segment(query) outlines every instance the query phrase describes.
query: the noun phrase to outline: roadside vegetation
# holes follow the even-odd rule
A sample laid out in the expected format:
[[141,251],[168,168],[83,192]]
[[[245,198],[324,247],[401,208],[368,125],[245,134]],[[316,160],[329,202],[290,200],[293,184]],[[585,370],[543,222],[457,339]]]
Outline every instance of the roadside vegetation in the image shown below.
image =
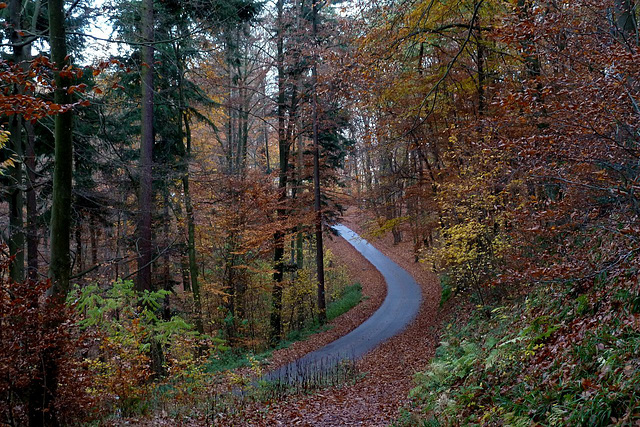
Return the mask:
[[426,425],[491,425],[501,423],[525,426],[533,424],[601,426],[610,425],[631,425],[640,418],[640,363],[637,356],[640,349],[640,295],[634,271],[629,271],[619,280],[611,280],[605,276],[598,279],[590,291],[577,293],[571,284],[552,284],[528,288],[526,293],[500,301],[499,305],[481,306],[475,310],[468,321],[452,321],[445,326],[435,358],[425,371],[414,376],[416,387],[409,393],[413,404],[398,421],[398,425],[415,425],[419,419]]
[[[258,352],[228,345],[223,328],[212,334],[199,333],[188,319],[188,312],[172,311],[166,314],[166,298],[177,298],[168,291],[136,292],[132,281],[118,281],[104,288],[96,284],[76,287],[69,294],[67,305],[39,308],[37,302],[48,288],[46,282],[36,285],[24,284],[24,289],[3,279],[0,291],[0,320],[3,326],[2,339],[6,342],[28,339],[35,340],[29,348],[10,346],[0,348],[0,368],[10,375],[3,378],[0,384],[12,399],[21,399],[20,390],[24,383],[30,381],[34,370],[54,344],[63,351],[52,355],[60,366],[60,397],[68,409],[60,408],[64,423],[109,423],[159,418],[193,420],[206,423],[218,418],[240,414],[249,402],[265,402],[296,393],[308,392],[322,386],[348,381],[358,375],[353,364],[340,365],[324,374],[304,379],[304,384],[272,384],[261,378],[270,368],[269,362],[272,352],[309,338],[331,326],[319,324],[317,317],[308,318],[301,324],[303,329],[295,329],[296,325],[287,326],[288,334],[276,347]],[[356,306],[362,299],[361,285],[352,283],[344,267],[334,262],[332,252],[327,250],[328,320],[332,320]],[[0,407],[6,417],[18,425],[30,415],[26,411],[13,408],[5,402]],[[313,290],[313,281],[293,283],[284,297],[289,298]],[[61,323],[61,327],[45,334],[44,341],[39,340],[51,320]],[[6,259],[0,266],[0,278],[5,277],[9,263]],[[178,308],[185,302],[176,301],[172,305]],[[11,361],[19,359],[24,363],[11,365]]]

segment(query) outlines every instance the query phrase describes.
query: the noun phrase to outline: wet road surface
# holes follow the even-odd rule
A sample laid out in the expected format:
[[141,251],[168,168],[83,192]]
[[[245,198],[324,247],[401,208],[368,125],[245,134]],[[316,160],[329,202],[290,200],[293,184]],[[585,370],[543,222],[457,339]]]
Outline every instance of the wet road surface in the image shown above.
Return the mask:
[[379,251],[365,240],[344,225],[335,225],[334,229],[372,264],[383,276],[387,285],[387,295],[383,303],[375,313],[358,327],[346,335],[315,351],[265,376],[266,380],[285,382],[289,383],[304,380],[323,372],[338,369],[345,360],[352,361],[357,360],[383,342],[399,333],[409,325],[417,315],[420,307],[422,297],[420,287],[409,273]]

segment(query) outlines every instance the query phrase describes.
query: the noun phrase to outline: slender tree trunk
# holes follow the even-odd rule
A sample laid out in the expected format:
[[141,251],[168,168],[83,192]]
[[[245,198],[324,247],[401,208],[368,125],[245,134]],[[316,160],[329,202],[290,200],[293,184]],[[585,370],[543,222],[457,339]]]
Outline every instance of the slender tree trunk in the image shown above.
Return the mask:
[[96,218],[92,214],[90,221],[91,226],[90,227],[90,231],[91,253],[91,260],[92,266],[96,266],[98,263],[98,240],[97,236],[98,232],[98,224]]
[[[9,196],[10,222],[10,234],[8,242],[10,255],[14,257],[13,261],[10,266],[10,277],[17,282],[24,281],[24,243],[23,196],[23,175],[22,164],[23,160],[22,121],[21,115],[14,115],[9,118],[10,149],[16,161],[9,171],[11,182],[11,188]],[[10,39],[13,44],[13,60],[15,64],[24,67],[24,47],[19,45],[22,41],[21,30],[21,12],[22,0],[10,0],[9,5],[9,20],[12,28]],[[15,90],[19,95],[24,89],[20,85],[16,85]]]
[[183,177],[183,186],[185,197],[185,206],[187,215],[188,237],[188,248],[189,270],[191,289],[193,295],[196,313],[195,315],[196,321],[196,327],[199,332],[203,332],[201,295],[198,278],[199,271],[197,266],[195,240],[195,228],[194,213],[191,198],[189,184],[189,177],[188,174]]
[[120,277],[120,262],[121,256],[120,243],[122,235],[121,227],[122,221],[122,212],[118,210],[117,217],[116,229],[115,248],[115,256],[116,260],[115,265],[115,270],[114,281]]
[[194,213],[190,191],[189,172],[189,162],[191,158],[192,137],[187,106],[187,101],[184,95],[184,64],[182,56],[176,46],[176,59],[178,64],[180,77],[179,87],[180,93],[182,122],[184,125],[184,134],[186,145],[185,150],[186,156],[185,173],[182,180],[183,184],[184,199],[187,223],[187,246],[189,277],[190,281],[185,290],[191,289],[193,295],[195,308],[195,318],[196,328],[198,332],[203,333],[202,310],[201,296],[198,278],[198,268],[196,254],[195,229],[195,224]]
[[194,298],[198,301],[200,300],[200,291],[198,281],[198,270],[196,258],[195,237],[195,228],[194,213],[191,199],[188,175],[183,178],[183,183],[188,226],[188,248],[189,268],[191,280],[191,289],[194,294]]
[[[277,211],[278,220],[283,221],[287,215],[284,206],[286,199],[289,149],[285,126],[285,88],[284,47],[283,0],[277,0],[277,29],[278,33],[277,40],[277,53],[278,89],[278,133],[280,170],[279,175],[279,207]],[[285,234],[284,230],[277,230],[274,235],[274,267],[275,271],[273,275],[274,285],[272,293],[272,304],[270,321],[271,327],[270,343],[275,346],[281,338],[282,326],[282,284],[284,276],[284,258]]]
[[75,263],[77,266],[77,270],[78,274],[84,270],[84,265],[82,245],[82,225],[79,218],[77,219],[75,230],[76,252],[76,259]]
[[[28,184],[26,190],[27,228],[27,264],[28,270],[27,275],[30,280],[37,280],[39,263],[38,258],[39,235],[38,230],[37,193],[35,187],[37,178],[36,173],[35,132],[33,124],[25,120],[24,125],[27,141],[25,162]],[[35,32],[37,27],[37,23],[40,13],[41,1],[37,0],[33,12],[31,27],[31,33]],[[25,61],[25,65],[31,61],[31,42],[24,47],[23,54]]]
[[[53,203],[51,211],[50,275],[53,281],[52,294],[64,298],[68,292],[70,284],[70,238],[73,166],[73,141],[72,137],[73,117],[73,111],[69,110],[55,116],[55,163],[53,181]],[[56,69],[54,73],[56,86],[54,97],[55,103],[61,105],[67,105],[72,103],[72,97],[67,90],[72,84],[72,78],[67,74],[61,74],[60,70],[69,65],[67,54],[64,5],[64,0],[48,0],[51,55]]]
[[13,261],[10,266],[10,277],[17,282],[22,282],[24,279],[24,244],[23,197],[23,182],[22,163],[23,159],[22,144],[22,121],[19,115],[14,115],[9,119],[10,147],[12,154],[16,159],[15,164],[10,168],[9,173],[11,181],[11,189],[9,197],[10,219],[10,236],[8,242],[10,255],[14,257]]
[[[169,210],[169,182],[165,180],[163,192],[163,228],[164,240],[163,269],[164,267],[163,276],[163,289],[169,292],[172,288],[171,281],[171,258],[169,250],[171,243],[170,230],[171,220]],[[170,312],[171,314],[169,294],[164,296],[163,305],[163,310],[162,308],[163,319],[170,320]]]
[[140,161],[140,193],[139,197],[140,209],[140,216],[138,228],[138,260],[137,287],[139,291],[152,289],[152,264],[153,254],[152,231],[153,195],[153,151],[155,139],[153,121],[154,97],[154,49],[152,44],[154,40],[154,19],[153,0],[143,0],[142,7],[142,20],[143,42],[147,44],[142,47],[143,64],[141,75],[142,103]]
[[[269,144],[269,130],[268,126],[269,126],[268,122],[265,120],[263,124],[263,133],[265,153],[266,168],[265,169],[267,174],[271,173],[271,164]],[[264,117],[269,117],[269,112],[268,101],[265,100],[263,108],[263,113]],[[262,91],[265,92],[266,90],[266,76],[263,84]]]
[[[295,108],[296,113],[293,119],[297,134],[292,140],[292,145],[297,141],[296,172],[296,185],[293,192],[295,198],[302,190],[304,175],[304,142],[301,130],[302,128],[300,114],[297,113],[299,100],[294,103],[292,98],[292,108]],[[303,230],[303,225],[299,223],[295,241],[295,263],[299,274],[304,266],[304,250],[303,245],[304,241]],[[297,1],[296,26],[300,32],[302,29],[302,17],[304,4],[304,0]],[[303,89],[302,84],[302,79],[299,74],[295,83],[294,92],[295,96],[298,97],[298,93],[302,94]],[[300,63],[300,58],[296,57],[297,63]]]
[[[302,134],[299,131],[298,140],[297,165],[296,169],[297,173],[297,183],[298,191],[302,191],[304,166],[304,142]],[[302,225],[298,225],[298,232],[296,236],[296,264],[299,271],[304,267],[304,251],[303,247],[304,239],[302,228]],[[299,81],[297,85],[302,85]]]
[[[38,249],[39,243],[37,203],[36,178],[35,130],[32,123],[25,120],[24,125],[27,139],[25,163],[28,183],[26,190],[27,228],[27,266],[28,270],[27,275],[30,280],[37,280],[38,276]],[[41,1],[37,0],[34,8],[31,25],[31,33],[35,32],[37,27],[37,23],[40,13]],[[25,65],[31,61],[31,42],[23,48],[23,54],[25,61]]]
[[35,135],[32,123],[25,122],[25,128],[27,135],[27,142],[25,164],[27,171],[27,177],[28,181],[26,197],[27,217],[27,261],[28,271],[27,275],[30,280],[36,280],[38,273],[38,252],[39,240],[37,218],[38,220],[37,203],[37,195],[35,187],[36,179]]
[[316,240],[316,257],[317,279],[317,295],[319,319],[321,324],[326,323],[326,308],[325,285],[323,242],[322,215],[320,177],[320,157],[318,121],[318,98],[317,93],[318,77],[317,64],[318,60],[317,43],[317,21],[318,7],[317,0],[313,0],[312,11],[313,40],[314,50],[316,50],[313,55],[314,58],[312,70],[313,112],[313,132],[314,154],[314,191],[315,201],[314,206],[316,214],[315,228]]
[[226,58],[228,71],[227,82],[228,87],[227,114],[227,149],[226,151],[228,174],[234,174],[235,172],[234,139],[233,131],[234,127],[234,50],[231,31],[228,30],[225,38],[226,40]]

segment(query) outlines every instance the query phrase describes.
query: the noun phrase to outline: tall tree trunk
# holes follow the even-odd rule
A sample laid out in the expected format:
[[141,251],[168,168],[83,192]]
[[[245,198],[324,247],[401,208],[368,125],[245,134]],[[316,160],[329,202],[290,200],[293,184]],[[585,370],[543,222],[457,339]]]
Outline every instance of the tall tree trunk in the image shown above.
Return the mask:
[[234,72],[234,48],[233,46],[231,30],[227,30],[225,37],[226,45],[226,57],[228,73],[227,80],[228,97],[227,98],[227,132],[226,141],[227,145],[226,149],[227,167],[227,173],[231,175],[235,173],[234,138],[233,130],[234,128]]
[[[278,134],[280,171],[279,172],[279,206],[277,210],[278,221],[283,221],[287,215],[284,207],[287,197],[287,182],[289,149],[285,126],[285,90],[284,45],[283,0],[277,0],[277,7],[277,51],[278,93]],[[272,304],[270,320],[271,326],[270,343],[275,346],[281,338],[282,324],[282,284],[284,276],[284,259],[285,231],[280,229],[274,233],[274,272],[273,276],[274,284],[272,295]]]
[[[296,139],[297,141],[296,165],[295,168],[296,176],[295,185],[292,191],[292,197],[295,199],[302,190],[303,181],[304,157],[304,146],[300,114],[298,112],[303,90],[302,83],[302,76],[298,74],[292,89],[291,110],[289,130],[289,136],[291,147],[295,146]],[[303,224],[298,224],[295,242],[292,242],[292,247],[295,257],[292,261],[296,266],[299,274],[304,265],[303,232]],[[301,32],[304,2],[305,0],[296,1],[297,8],[296,13],[296,26]],[[301,66],[301,59],[299,54],[295,55],[296,66]]]
[[[297,183],[298,191],[302,191],[304,167],[304,140],[301,132],[298,130],[298,141],[297,164],[296,170],[297,172]],[[299,271],[304,267],[304,250],[303,248],[304,238],[302,230],[302,225],[298,225],[298,232],[296,236],[296,264]],[[302,82],[297,82],[300,87]]]
[[[53,283],[51,294],[64,298],[68,292],[70,284],[70,238],[73,166],[73,111],[69,110],[55,116],[55,163],[53,181],[53,201],[51,213],[50,273]],[[49,27],[51,54],[56,71],[54,72],[56,87],[54,94],[55,103],[61,105],[67,105],[72,103],[72,97],[67,90],[72,84],[72,77],[65,73],[61,75],[60,71],[70,64],[67,54],[64,4],[64,0],[49,0],[48,4],[49,16]]]
[[[55,161],[53,180],[53,201],[51,213],[50,274],[53,286],[49,289],[50,302],[64,301],[70,286],[70,243],[73,161],[73,111],[69,110],[56,116],[54,127],[55,153],[54,157]],[[59,425],[53,403],[57,392],[58,380],[58,364],[55,356],[56,348],[51,348],[44,352],[42,360],[42,375],[29,386],[29,425],[40,425],[55,426]],[[49,42],[54,69],[54,76],[56,87],[54,93],[54,102],[59,105],[71,105],[72,97],[68,90],[73,81],[71,76],[60,71],[69,65],[66,42],[64,0],[49,0],[48,5],[49,29]],[[59,325],[56,321],[47,326],[53,329]]]
[[[38,276],[38,249],[39,243],[37,201],[36,180],[37,178],[36,173],[35,132],[33,124],[25,120],[24,125],[27,140],[25,162],[28,184],[26,188],[27,233],[27,275],[30,280],[37,280]],[[35,33],[36,29],[41,7],[41,1],[37,0],[34,8],[31,25],[31,32]],[[31,61],[31,42],[23,48],[23,54],[25,61],[25,65]]]
[[136,286],[139,291],[152,289],[152,267],[153,255],[152,232],[153,197],[153,151],[155,139],[153,121],[154,97],[154,50],[153,46],[154,38],[154,19],[153,0],[143,0],[142,7],[142,28],[144,45],[142,49],[143,63],[141,77],[142,103],[141,111],[140,180],[140,187],[139,204],[140,216],[138,228],[138,269]]
[[314,191],[315,201],[314,206],[316,214],[315,226],[316,242],[317,293],[317,300],[319,316],[319,320],[321,324],[326,323],[326,308],[325,285],[323,242],[322,215],[320,177],[320,157],[318,119],[318,98],[317,94],[318,76],[317,65],[318,61],[317,42],[317,21],[318,7],[317,0],[313,0],[312,9],[313,42],[314,48],[312,73],[313,109],[313,132],[314,154]]
[[37,218],[38,218],[37,205],[37,195],[35,187],[36,179],[35,135],[33,125],[29,122],[25,122],[25,128],[27,136],[27,142],[25,162],[28,183],[26,191],[27,223],[27,264],[28,270],[27,275],[30,280],[36,280],[38,273],[38,252],[39,240]]
[[199,332],[203,332],[201,297],[198,279],[198,268],[196,258],[195,235],[195,228],[194,213],[191,198],[189,184],[189,177],[187,173],[183,178],[183,186],[185,198],[185,205],[187,216],[188,238],[188,248],[189,270],[191,288],[193,295],[196,313],[195,312],[196,323],[196,327]]
[[[170,230],[171,220],[169,210],[169,184],[168,180],[165,180],[163,192],[163,232],[164,236],[163,273],[163,290],[169,291],[172,289],[171,280],[171,258],[169,250],[170,244]],[[170,320],[170,301],[168,293],[163,300],[163,319]]]
[[203,333],[201,294],[198,279],[198,269],[196,255],[195,230],[195,224],[194,213],[190,191],[189,178],[189,162],[191,158],[192,139],[187,102],[184,92],[184,64],[182,56],[176,45],[176,58],[179,69],[179,78],[182,122],[184,125],[184,134],[182,131],[182,124],[180,133],[184,135],[186,145],[185,150],[186,156],[185,169],[185,173],[182,179],[183,183],[184,199],[187,223],[187,245],[189,277],[190,281],[188,286],[191,290],[193,295],[195,308],[195,322],[197,331]]
[[[39,246],[37,201],[36,182],[36,165],[35,142],[35,133],[33,124],[25,120],[24,125],[27,140],[25,162],[28,184],[26,190],[27,228],[27,266],[28,270],[27,275],[30,280],[37,280],[38,274],[38,246]],[[41,6],[41,0],[36,0],[31,25],[31,33],[35,33],[37,28],[37,22],[40,14]],[[23,50],[23,54],[25,61],[25,65],[31,61],[31,49],[32,43],[28,43]]]
[[9,171],[11,182],[11,188],[9,197],[10,219],[9,227],[10,231],[10,236],[8,242],[9,252],[14,258],[10,266],[10,277],[17,282],[22,282],[24,279],[24,244],[23,197],[23,182],[22,163],[23,159],[22,140],[22,121],[19,115],[10,116],[9,124],[10,140],[10,149],[16,161]]
[[120,272],[121,254],[120,245],[122,234],[121,228],[122,220],[121,215],[122,217],[122,212],[118,210],[117,217],[116,227],[115,246],[115,259],[116,257],[115,268],[114,281],[120,277]]
[[[16,161],[9,171],[11,182],[11,188],[9,196],[10,222],[10,234],[8,242],[10,255],[14,257],[13,261],[10,266],[10,277],[17,282],[24,281],[24,237],[23,204],[23,177],[22,164],[23,160],[22,121],[21,115],[14,115],[9,118],[10,149]],[[13,44],[13,60],[15,64],[24,67],[24,49],[22,45],[21,26],[21,12],[22,0],[10,0],[9,5],[9,18],[12,29],[10,39]],[[19,83],[15,88],[16,93],[20,94],[24,89]]]

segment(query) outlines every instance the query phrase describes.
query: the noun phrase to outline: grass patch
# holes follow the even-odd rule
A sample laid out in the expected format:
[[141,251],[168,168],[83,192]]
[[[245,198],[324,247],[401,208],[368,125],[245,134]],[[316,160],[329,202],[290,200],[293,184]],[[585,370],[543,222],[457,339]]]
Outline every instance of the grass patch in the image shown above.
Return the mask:
[[[337,299],[331,302],[327,306],[327,320],[331,321],[355,307],[362,301],[362,286],[358,283],[345,287],[340,293]],[[325,325],[321,326],[316,320],[314,323],[303,329],[291,331],[287,336],[275,349],[285,348],[296,342],[305,340],[314,334],[328,330],[331,326]]]
[[347,312],[359,304],[362,300],[362,287],[360,283],[355,283],[355,284],[345,287],[338,299],[328,304],[327,311],[327,319],[330,321]]
[[250,366],[253,359],[259,362],[262,362],[271,356],[272,350],[270,350],[254,355],[252,352],[230,349],[221,352],[216,358],[210,360],[207,366],[207,372],[215,373],[213,372],[231,371],[240,368]]

